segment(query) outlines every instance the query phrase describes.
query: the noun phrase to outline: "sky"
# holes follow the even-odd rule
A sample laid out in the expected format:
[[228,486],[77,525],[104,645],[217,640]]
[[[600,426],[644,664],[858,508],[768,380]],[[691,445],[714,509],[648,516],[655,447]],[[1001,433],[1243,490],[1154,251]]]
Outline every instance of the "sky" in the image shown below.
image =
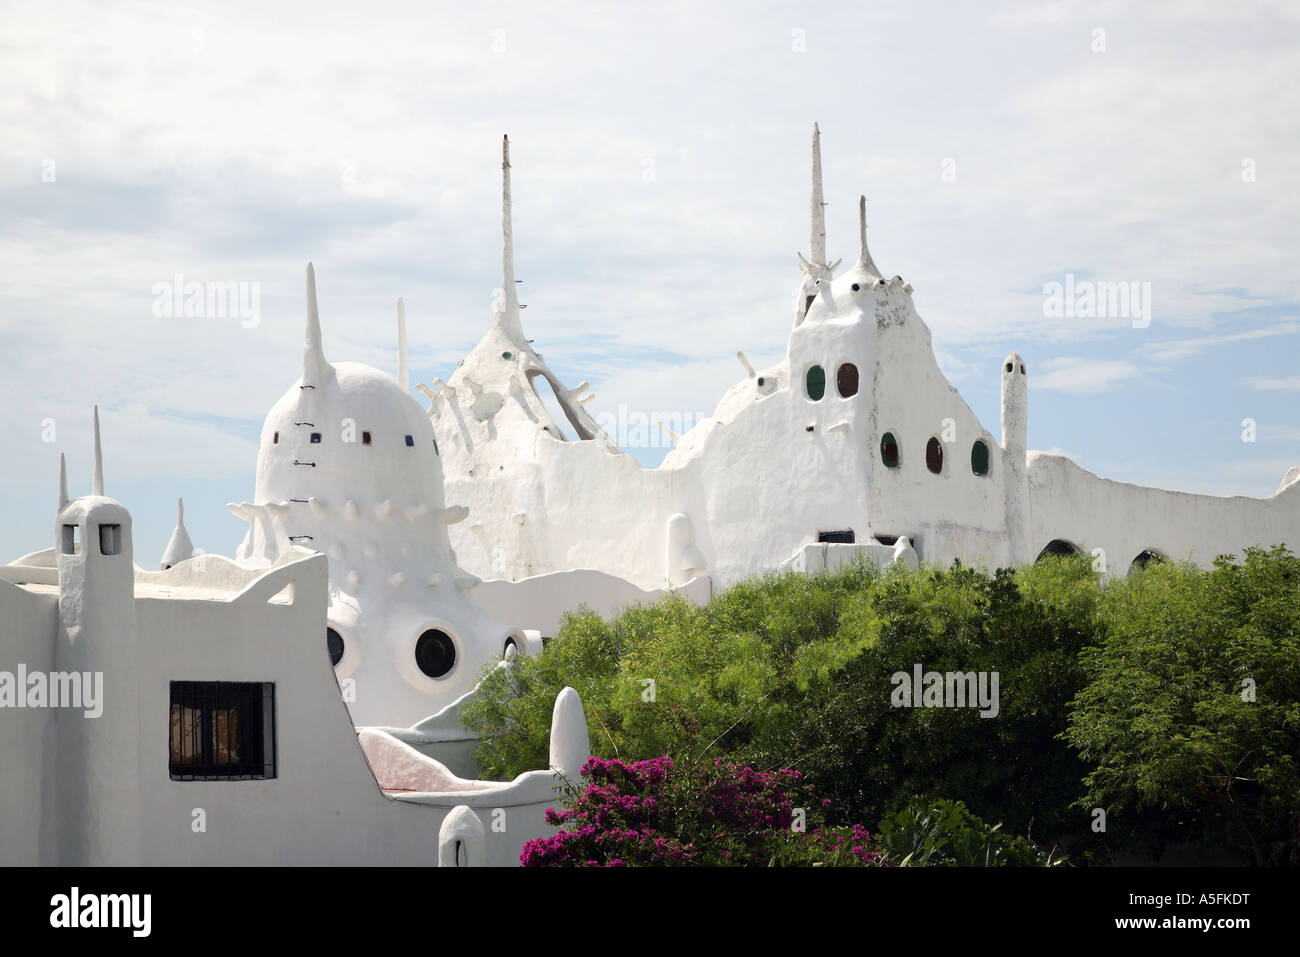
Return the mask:
[[[1300,455],[1300,309],[1293,260],[1300,251],[1300,4],[1263,2],[1023,3],[383,3],[93,3],[0,1],[0,562],[52,544],[59,452],[66,452],[73,495],[90,490],[92,405],[101,405],[106,491],[132,510],[136,563],[156,568],[184,496],[189,534],[203,551],[231,555],[247,529],[224,505],[253,498],[257,439],[264,415],[301,373],[305,263],[316,264],[326,355],[396,371],[396,297],[406,299],[413,383],[446,376],[487,329],[500,276],[500,141],[511,135],[516,267],[526,332],[566,384],[590,381],[596,413],[705,417],[742,371],[737,349],[760,369],[783,358],[799,276],[795,252],[807,253],[811,124],[821,124],[829,256],[857,258],[857,196],[867,195],[871,253],[883,272],[908,280],[943,370],[987,428],[999,435],[999,363],[1015,349],[1029,368],[1029,447],[1059,452],[1106,478],[1221,495],[1270,496]],[[175,283],[236,284],[247,307],[213,315],[166,314]],[[1064,295],[1117,282],[1138,293],[1127,308],[1060,308]],[[649,466],[663,458],[663,446],[629,450]]]

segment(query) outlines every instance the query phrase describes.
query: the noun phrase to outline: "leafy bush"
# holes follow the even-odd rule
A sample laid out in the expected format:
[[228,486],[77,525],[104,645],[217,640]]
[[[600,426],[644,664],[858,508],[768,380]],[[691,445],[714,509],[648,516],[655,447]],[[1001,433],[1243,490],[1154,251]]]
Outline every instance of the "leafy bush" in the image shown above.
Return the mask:
[[1300,560],[1281,547],[1268,550],[1248,549],[1240,566],[1221,556],[1208,574],[1190,567],[1161,564],[1107,588],[1101,611],[1109,623],[1105,639],[1081,657],[1089,682],[1077,698],[1064,736],[1090,764],[1079,809],[1106,808],[1109,830],[1130,846],[1157,853],[1169,844],[1189,841],[1236,851],[1257,864],[1300,864]]
[[[738,584],[700,608],[677,596],[626,611],[609,622],[584,609],[570,615],[542,655],[488,676],[465,721],[480,737],[479,764],[489,776],[509,777],[548,762],[547,736],[554,697],[568,683],[583,695],[594,754],[631,762],[663,755],[685,766],[720,760],[741,766],[798,769],[807,785],[831,802],[823,822],[846,829],[860,822],[892,821],[918,801],[930,810],[961,801],[970,814],[1082,861],[1107,860],[1116,849],[1153,857],[1181,841],[1227,848],[1259,863],[1297,863],[1300,812],[1300,560],[1281,548],[1248,551],[1240,567],[1224,559],[1210,571],[1164,562],[1102,585],[1085,557],[1052,558],[1029,567],[991,572],[966,567],[878,570],[860,565],[819,576],[775,575]],[[997,672],[1000,710],[996,718],[981,718],[976,708],[893,707],[891,676],[919,664],[927,671]],[[1094,808],[1108,811],[1106,833],[1093,833]],[[1256,701],[1242,700],[1243,680],[1253,680]]]
[[556,835],[526,842],[521,854],[522,866],[644,866],[810,864],[861,866],[885,864],[883,855],[869,847],[869,837],[861,828],[809,832],[795,831],[796,799],[808,796],[798,772],[788,770],[761,772],[720,762],[690,766],[662,757],[630,764],[591,758],[580,772],[590,782],[582,793],[570,793],[565,811],[547,810],[547,822],[565,828]]
[[900,866],[959,866],[982,867],[1009,866],[1060,866],[1064,859],[1043,851],[1024,838],[1002,833],[1001,824],[990,826],[971,814],[962,802],[940,800],[933,802],[916,802],[884,819],[879,828],[880,843]]

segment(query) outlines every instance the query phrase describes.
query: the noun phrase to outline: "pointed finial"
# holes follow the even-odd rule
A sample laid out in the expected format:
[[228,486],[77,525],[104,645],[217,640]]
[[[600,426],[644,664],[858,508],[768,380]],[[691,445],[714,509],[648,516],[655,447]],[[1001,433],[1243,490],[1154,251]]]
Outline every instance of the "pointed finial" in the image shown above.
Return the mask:
[[92,494],[101,497],[104,493],[101,438],[98,406],[94,406],[93,423],[94,438],[93,447],[93,475]]
[[304,365],[304,385],[313,385],[325,376],[329,365],[324,354],[317,299],[314,266],[309,262],[307,266],[307,322],[305,338]]
[[59,493],[59,502],[58,506],[60,513],[69,503],[68,482],[67,478],[66,461],[66,456],[61,453],[60,458]]
[[810,259],[805,259],[801,254],[797,253],[802,278],[800,290],[795,303],[795,327],[801,324],[819,291],[829,294],[831,280],[840,261],[828,262],[826,249],[825,206],[823,191],[819,125],[814,123],[812,138],[812,169]]
[[408,358],[408,348],[405,307],[403,298],[399,297],[397,301],[398,319],[398,379],[404,389],[410,389]]
[[878,278],[882,276],[874,263],[869,252],[867,242],[866,205],[866,199],[864,195],[860,196],[859,209],[860,231],[860,255],[858,265]]
[[825,206],[824,202],[821,163],[820,134],[818,125],[814,123],[812,142],[812,185],[811,208],[811,238],[810,247],[812,263],[824,265],[826,261]]
[[510,178],[509,144],[508,136],[503,136],[503,198],[502,202],[503,235],[502,291],[492,322],[517,341],[522,341],[524,337],[520,317],[520,307],[518,302],[514,271]]
[[160,563],[160,569],[165,570],[193,556],[195,550],[183,522],[183,499],[178,497],[178,514],[176,527],[166,547]]

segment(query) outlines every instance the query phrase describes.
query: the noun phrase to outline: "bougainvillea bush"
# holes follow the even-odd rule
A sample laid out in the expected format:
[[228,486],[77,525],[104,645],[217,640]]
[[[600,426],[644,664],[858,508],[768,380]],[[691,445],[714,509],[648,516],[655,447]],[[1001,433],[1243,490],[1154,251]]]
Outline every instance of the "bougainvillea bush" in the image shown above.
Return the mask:
[[799,771],[761,771],[720,761],[681,766],[666,756],[632,763],[592,758],[580,769],[587,786],[571,791],[564,810],[547,812],[548,822],[562,829],[555,835],[525,843],[521,856],[523,866],[683,866],[808,865],[879,866],[888,864],[885,855],[871,845],[868,833],[860,827],[826,829],[809,826],[811,797]]

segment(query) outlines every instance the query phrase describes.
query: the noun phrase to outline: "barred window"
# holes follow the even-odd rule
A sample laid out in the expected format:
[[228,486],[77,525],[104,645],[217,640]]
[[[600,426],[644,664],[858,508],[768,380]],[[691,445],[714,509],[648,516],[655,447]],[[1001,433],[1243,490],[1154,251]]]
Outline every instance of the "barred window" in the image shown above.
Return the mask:
[[171,779],[186,781],[256,780],[275,778],[275,729],[274,682],[223,682],[171,681],[170,686],[170,748],[169,771]]

